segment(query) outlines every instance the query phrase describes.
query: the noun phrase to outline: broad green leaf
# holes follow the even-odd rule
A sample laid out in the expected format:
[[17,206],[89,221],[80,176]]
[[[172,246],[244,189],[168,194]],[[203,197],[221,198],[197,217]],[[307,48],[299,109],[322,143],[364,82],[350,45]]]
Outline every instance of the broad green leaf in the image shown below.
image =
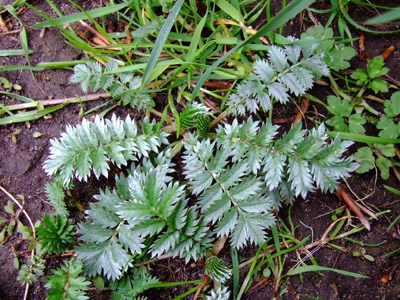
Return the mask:
[[385,100],[384,103],[385,108],[384,109],[385,114],[386,112],[386,117],[392,118],[398,116],[396,115],[400,114],[400,92],[396,92],[391,96],[390,100]]
[[357,69],[355,72],[350,75],[350,77],[357,80],[356,84],[359,85],[365,85],[368,81],[368,75],[366,71],[362,69]]
[[378,158],[376,160],[376,164],[380,171],[381,178],[385,180],[389,178],[389,168],[392,167],[392,163],[391,160],[383,156],[379,155],[378,154]]
[[376,144],[378,145],[374,145],[377,150],[385,156],[388,157],[392,157],[396,156],[396,151],[393,144],[381,145],[383,144]]
[[358,173],[362,174],[367,172],[375,167],[375,158],[372,151],[369,147],[363,147],[358,149],[356,153],[354,154],[354,158],[360,165],[360,167],[355,171]]
[[379,135],[380,137],[393,138],[397,138],[399,135],[397,128],[397,126],[394,122],[392,118],[385,117],[381,117],[376,126],[376,128],[381,129],[380,133],[379,131]]
[[301,33],[301,39],[305,39],[307,37],[313,37],[317,39],[321,40],[321,42],[315,50],[315,51],[320,52],[327,52],[333,47],[334,43],[333,36],[333,32],[332,28],[328,27],[329,28],[325,28],[321,25],[316,26],[308,28],[305,33]]
[[330,112],[336,116],[346,117],[350,117],[352,110],[353,112],[353,108],[350,103],[350,102],[346,100],[342,100],[338,97],[330,95],[327,100],[328,104],[327,108]]
[[346,123],[343,117],[338,116],[334,116],[333,118],[327,120],[326,123],[330,126],[334,127],[334,130],[342,132],[347,132],[348,130]]
[[369,83],[368,86],[368,87],[372,89],[376,94],[380,92],[384,93],[388,92],[388,83],[380,79],[375,79]]
[[386,74],[389,70],[388,68],[384,67],[383,68],[384,64],[383,57],[379,55],[380,56],[376,56],[373,60],[369,60],[367,66],[367,71],[369,78],[373,79],[376,78],[380,77]]
[[338,72],[338,71],[346,69],[350,67],[350,65],[349,60],[350,60],[357,54],[355,49],[352,47],[346,46],[343,44],[337,44],[329,53],[331,59],[328,63],[329,67],[334,70]]
[[348,120],[349,124],[348,128],[350,133],[363,133],[365,132],[365,128],[362,125],[366,123],[366,121],[364,117],[363,117],[359,114],[354,114],[350,116]]

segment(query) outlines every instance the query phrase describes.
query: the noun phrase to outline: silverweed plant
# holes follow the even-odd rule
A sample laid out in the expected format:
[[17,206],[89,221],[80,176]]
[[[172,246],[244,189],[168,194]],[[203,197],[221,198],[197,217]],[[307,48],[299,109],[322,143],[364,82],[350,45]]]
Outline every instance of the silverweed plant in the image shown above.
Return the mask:
[[[48,195],[54,197],[52,203],[56,203],[56,210],[65,215],[65,208],[62,204],[63,189],[72,188],[74,181],[87,181],[92,174],[98,179],[110,176],[111,164],[125,170],[115,177],[115,187],[102,188],[94,198],[98,201],[90,203],[84,221],[78,224],[79,238],[74,250],[85,274],[92,277],[103,276],[116,287],[132,285],[127,274],[138,274],[137,263],[169,256],[183,258],[186,262],[206,258],[206,274],[221,285],[207,299],[228,299],[230,294],[223,285],[231,276],[231,271],[218,257],[210,254],[215,244],[227,239],[232,249],[241,249],[250,244],[262,245],[266,241],[269,229],[275,225],[274,210],[278,210],[283,204],[291,204],[298,195],[304,198],[315,189],[332,192],[337,188],[339,180],[350,175],[359,165],[350,157],[343,156],[353,142],[344,141],[338,136],[333,140],[328,139],[324,124],[310,130],[303,130],[301,122],[284,133],[268,120],[253,120],[252,114],[260,110],[267,112],[278,102],[286,104],[292,95],[300,96],[312,87],[314,79],[330,74],[325,54],[315,51],[319,43],[312,43],[314,37],[307,37],[307,43],[299,43],[292,39],[292,45],[269,47],[268,58],[254,62],[254,70],[230,97],[222,111],[222,115],[235,115],[230,122],[220,122],[214,132],[210,132],[209,118],[215,118],[208,108],[200,103],[190,103],[181,114],[182,139],[177,140],[164,131],[162,125],[145,119],[139,124],[128,115],[124,120],[113,115],[111,119],[103,119],[97,116],[94,121],[83,120],[81,124],[69,126],[60,138],[51,140],[50,155],[43,168],[55,180],[47,186]],[[125,89],[127,99],[137,92],[128,80],[136,80],[133,75],[104,75],[97,64],[88,64],[75,67],[74,82],[83,82],[83,88],[110,89],[115,83]],[[193,127],[203,128],[205,123],[208,130],[191,131]],[[235,116],[249,115],[245,122]],[[137,109],[145,109],[146,105],[138,105]],[[143,276],[152,282],[151,275]]]

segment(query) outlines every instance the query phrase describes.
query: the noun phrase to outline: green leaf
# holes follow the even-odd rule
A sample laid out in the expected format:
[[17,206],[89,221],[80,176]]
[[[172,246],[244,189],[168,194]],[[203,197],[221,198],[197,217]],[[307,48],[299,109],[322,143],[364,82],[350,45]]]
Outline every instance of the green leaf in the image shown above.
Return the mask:
[[363,117],[359,114],[354,114],[350,116],[348,122],[349,120],[349,126],[348,126],[350,134],[351,133],[363,133],[365,132],[365,128],[362,125],[366,123],[366,121],[364,117]]
[[366,254],[362,256],[369,261],[374,262],[375,260],[373,256]]
[[350,67],[350,65],[349,60],[350,60],[357,54],[355,49],[352,47],[346,46],[343,44],[337,44],[329,53],[331,59],[328,63],[329,67],[334,70],[338,72],[338,71],[346,69]]
[[384,68],[384,63],[383,58],[380,54],[379,56],[376,56],[373,60],[369,60],[367,66],[367,71],[369,78],[373,79],[376,78],[380,77],[386,74],[389,70],[388,68]]
[[362,69],[357,69],[355,72],[350,75],[350,77],[357,80],[356,84],[362,86],[368,83],[368,75],[366,71]]
[[388,83],[380,79],[375,79],[369,83],[368,86],[370,88],[376,93],[382,92],[383,93],[389,92],[388,91]]
[[194,61],[195,57],[197,56],[196,53],[197,48],[201,39],[201,34],[203,30],[204,26],[208,16],[208,12],[206,12],[206,13],[197,25],[190,44],[186,59],[187,62],[191,62]]
[[392,157],[396,156],[396,152],[395,148],[393,144],[381,145],[383,144],[377,144],[375,145],[374,145],[376,149],[377,150],[382,154],[387,157]]
[[0,233],[0,243],[2,243],[4,241],[6,232],[6,227],[4,227],[2,231]]
[[358,149],[356,153],[354,154],[354,158],[360,165],[360,167],[355,171],[358,173],[362,174],[367,172],[375,167],[375,158],[372,151],[369,147],[363,147]]
[[342,132],[346,132],[348,131],[348,127],[347,126],[344,118],[339,116],[335,116],[332,118],[327,120],[326,123],[330,126],[334,127],[334,130]]
[[400,143],[400,139],[387,138],[383,137],[370,136],[352,133],[343,132],[329,131],[328,130],[327,134],[332,137],[337,137],[339,134],[342,139],[350,140],[356,142],[367,143],[367,144],[371,143],[380,144],[395,144]]
[[65,195],[62,185],[63,184],[59,181],[53,181],[51,182],[46,184],[46,194],[48,199],[53,206],[56,214],[58,214],[66,217],[69,215],[69,211],[67,210],[66,205],[64,201]]
[[389,170],[391,166],[392,168],[392,164],[391,160],[383,156],[379,155],[378,154],[378,158],[376,160],[376,164],[380,171],[381,178],[385,180],[389,178]]
[[301,35],[301,40],[305,39],[308,37],[313,37],[316,39],[318,39],[322,41],[314,51],[319,52],[329,52],[332,48],[334,44],[334,40],[332,39],[333,35],[333,31],[332,28],[328,27],[329,28],[324,28],[324,26],[320,25],[317,26],[308,28],[304,34],[304,31]]
[[289,182],[291,182],[291,187],[292,191],[294,191],[296,196],[301,195],[304,199],[307,193],[313,189],[312,179],[310,170],[307,162],[302,160],[290,157],[289,160],[289,167],[288,171],[289,175]]
[[22,234],[24,239],[29,239],[32,235],[32,231],[30,227],[26,226],[24,226],[19,220],[18,222],[18,226],[17,231]]
[[376,128],[381,129],[380,133],[379,131],[379,135],[380,137],[393,138],[397,138],[399,135],[397,128],[397,126],[394,122],[392,118],[385,117],[381,117],[376,126]]
[[243,17],[240,11],[240,8],[232,6],[228,1],[224,0],[216,0],[215,3],[227,14],[233,19],[241,24],[245,22]]
[[9,214],[12,216],[15,216],[14,207],[14,203],[10,200],[8,201],[6,206],[4,206],[4,210]]
[[105,286],[105,284],[104,279],[100,276],[96,276],[94,280],[93,281],[93,282],[97,289],[100,289],[98,290],[103,291]]
[[386,117],[391,118],[393,118],[400,114],[400,92],[396,92],[394,93],[393,93],[390,99],[391,100],[385,100],[384,103],[385,108],[384,109],[385,114],[386,112]]
[[350,102],[346,100],[342,100],[338,97],[330,95],[327,100],[328,104],[327,108],[330,112],[336,116],[346,117],[350,117],[352,110],[353,112],[353,108],[350,103]]

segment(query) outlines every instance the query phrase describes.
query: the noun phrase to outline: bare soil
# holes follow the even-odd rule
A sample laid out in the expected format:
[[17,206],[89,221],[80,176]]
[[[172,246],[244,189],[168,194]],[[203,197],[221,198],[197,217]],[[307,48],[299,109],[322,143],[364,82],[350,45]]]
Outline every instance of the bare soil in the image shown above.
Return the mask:
[[[319,265],[368,275],[368,279],[358,279],[330,272],[322,274],[306,273],[302,277],[294,276],[289,279],[288,289],[280,299],[309,299],[299,294],[304,294],[326,300],[341,299],[354,299],[375,300],[384,298],[388,300],[397,299],[400,294],[399,271],[395,272],[389,283],[383,283],[380,279],[399,263],[399,253],[385,258],[384,255],[400,247],[400,241],[391,238],[391,232],[387,232],[388,225],[399,215],[400,209],[399,197],[386,190],[383,184],[399,188],[398,180],[392,173],[388,181],[382,181],[379,176],[375,184],[375,172],[362,175],[354,175],[350,182],[351,187],[359,197],[370,196],[363,202],[377,211],[390,209],[391,211],[370,224],[372,228],[370,232],[365,231],[350,237],[361,242],[375,244],[386,241],[382,246],[370,248],[341,240],[336,244],[348,250],[342,251],[323,246],[313,255]],[[20,124],[0,126],[0,185],[7,189],[12,195],[23,195],[25,199],[24,207],[34,221],[41,220],[44,213],[50,213],[52,208],[46,200],[45,185],[49,180],[42,167],[49,153],[50,137],[59,137],[67,124],[75,124],[79,122],[80,105],[69,105],[46,119]],[[67,70],[48,70],[34,73],[35,79],[29,70],[0,72],[0,76],[5,77],[11,82],[22,86],[21,95],[37,100],[69,97],[83,94],[78,85],[68,83],[72,72]],[[291,220],[297,228],[295,234],[299,240],[311,234],[310,226],[313,231],[314,240],[319,240],[332,222],[332,216],[337,208],[342,206],[336,195],[324,194],[317,191],[305,200],[298,199],[291,211]],[[41,20],[32,10],[28,10],[19,17],[28,31],[29,48],[34,51],[30,57],[32,65],[42,62],[80,59],[83,54],[67,45],[58,30],[53,28],[46,29],[41,38],[42,31],[30,27]],[[14,233],[0,250],[0,299],[23,299],[24,287],[17,280],[18,271],[13,264],[16,253],[21,264],[27,260],[27,245],[18,234]],[[204,267],[199,263],[190,263],[186,265],[183,260],[169,259],[153,265],[155,274],[164,282],[199,279],[204,277]],[[371,57],[381,54],[391,45],[400,48],[400,35],[374,35],[366,34],[366,50]],[[76,184],[72,194],[73,200],[86,208],[102,183],[92,179],[86,184]],[[151,291],[147,294],[149,299],[172,299],[190,288],[185,286]],[[390,76],[400,81],[400,49],[397,48],[386,62]],[[0,37],[0,49],[21,49],[18,33]],[[31,286],[28,299],[46,299],[43,277]],[[269,299],[273,297],[272,284],[270,283],[247,299]],[[0,66],[20,65],[27,64],[23,56],[0,58]],[[298,36],[303,29],[298,18],[286,28],[286,33]],[[66,15],[77,11],[67,0],[58,0],[55,3]],[[90,299],[110,299],[110,290],[100,291],[93,288],[90,292]],[[49,258],[46,268],[46,276],[63,261],[61,257]],[[52,16],[57,16],[49,8],[44,0],[30,1],[39,9]],[[0,217],[10,217],[3,209],[9,199],[0,191]],[[328,87],[318,87],[312,93],[323,99],[332,92]],[[371,262],[362,257],[352,256],[353,251],[360,251],[364,248],[375,260]],[[257,250],[253,247],[248,247],[239,253],[242,258],[250,258]],[[99,5],[98,1],[75,1],[89,10]],[[85,216],[83,212],[73,207],[72,211],[75,221],[81,220]],[[290,256],[285,264],[288,270],[298,262],[298,257]],[[277,117],[294,116],[294,106],[282,111]],[[115,113],[140,115],[130,109],[118,108]],[[352,60],[353,68],[366,66],[358,57]],[[103,100],[83,104],[85,110],[100,104]],[[329,1],[320,1],[314,6],[320,8],[329,8]],[[283,209],[279,215],[288,223],[288,209]],[[1,104],[10,104],[14,101],[0,95]],[[383,5],[399,5],[394,1],[374,1]],[[19,29],[19,24],[12,19],[12,29]],[[361,16],[365,15],[359,8],[350,6]],[[35,132],[46,133],[38,138],[33,137]],[[0,4],[8,4],[14,1],[0,0]],[[227,249],[225,254],[228,264],[230,253]],[[21,220],[24,224],[28,224],[26,219],[22,215]],[[356,225],[360,222],[355,219],[351,222]],[[313,25],[304,21],[303,26]],[[354,31],[354,36],[358,36],[360,32]],[[355,45],[358,51],[358,41]]]

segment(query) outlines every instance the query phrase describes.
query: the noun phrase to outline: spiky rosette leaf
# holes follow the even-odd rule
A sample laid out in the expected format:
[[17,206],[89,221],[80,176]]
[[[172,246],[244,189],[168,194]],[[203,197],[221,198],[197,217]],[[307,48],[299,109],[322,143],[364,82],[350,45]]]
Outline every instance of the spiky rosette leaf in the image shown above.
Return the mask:
[[198,134],[202,137],[206,137],[208,133],[210,130],[210,121],[208,117],[209,116],[201,115],[199,116],[198,117],[196,123]]
[[211,279],[215,281],[219,282],[223,284],[228,280],[229,280],[232,274],[231,270],[227,267],[223,261],[217,257],[213,256],[212,256],[207,259],[205,267],[205,273],[210,276]]
[[68,249],[75,241],[75,234],[76,230],[75,226],[71,225],[71,220],[67,219],[66,217],[61,215],[57,215],[55,219],[49,215],[45,214],[43,220],[43,225],[36,226],[37,238],[41,243],[41,246],[44,251],[48,253],[59,253],[64,251]]
[[210,114],[209,110],[210,110],[208,107],[203,104],[199,103],[195,103],[188,105],[180,115],[180,119],[181,125],[184,128],[191,128],[195,126],[196,126],[198,118],[202,116],[203,118]]

